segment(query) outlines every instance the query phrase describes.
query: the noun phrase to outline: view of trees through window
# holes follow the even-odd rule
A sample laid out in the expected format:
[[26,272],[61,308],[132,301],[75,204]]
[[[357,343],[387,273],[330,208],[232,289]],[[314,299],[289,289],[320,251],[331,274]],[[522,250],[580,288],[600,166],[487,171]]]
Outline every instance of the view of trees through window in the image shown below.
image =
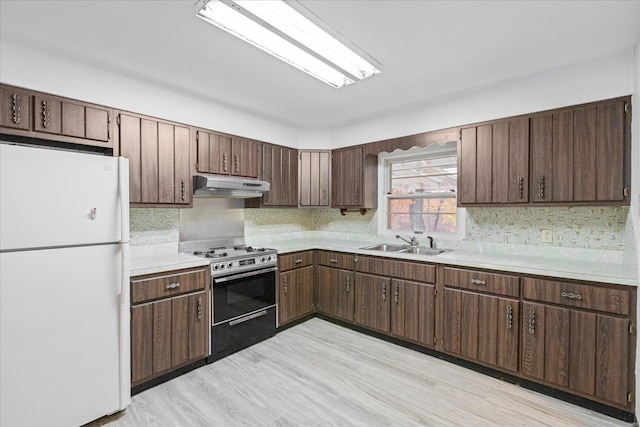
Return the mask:
[[456,229],[456,199],[457,177],[457,159],[455,151],[427,157],[415,158],[408,160],[392,161],[388,163],[389,192],[387,198],[388,229],[395,230],[455,233]]

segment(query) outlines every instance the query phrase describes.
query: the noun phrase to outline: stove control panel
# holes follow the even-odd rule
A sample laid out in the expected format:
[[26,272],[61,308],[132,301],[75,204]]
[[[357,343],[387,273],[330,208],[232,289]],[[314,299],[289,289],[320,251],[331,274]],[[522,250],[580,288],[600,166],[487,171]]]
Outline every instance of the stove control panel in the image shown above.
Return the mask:
[[246,269],[247,267],[254,266],[258,267],[263,266],[276,265],[277,255],[264,255],[262,256],[250,257],[237,260],[227,261],[211,262],[211,271],[220,271],[242,269]]

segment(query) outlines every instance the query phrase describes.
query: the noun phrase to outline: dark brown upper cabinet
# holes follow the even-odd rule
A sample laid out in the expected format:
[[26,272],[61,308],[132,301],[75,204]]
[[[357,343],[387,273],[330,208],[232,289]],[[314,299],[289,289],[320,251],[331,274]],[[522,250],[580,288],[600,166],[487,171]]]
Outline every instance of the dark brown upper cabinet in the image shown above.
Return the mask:
[[459,174],[458,172],[459,203],[461,206],[479,204],[516,204],[528,202],[529,126],[529,118],[518,118],[462,129],[458,153]]
[[575,202],[580,204],[613,202],[617,204],[629,203],[628,191],[630,171],[629,146],[630,112],[630,98],[620,98],[561,110],[535,116],[531,118],[531,200],[535,203],[570,203]]
[[262,143],[250,139],[216,133],[198,129],[196,132],[197,150],[197,172],[207,173],[255,178],[259,178]]
[[327,208],[330,206],[331,194],[331,151],[325,150],[301,150],[299,153],[298,170],[299,186],[299,207],[322,207]]
[[190,137],[190,131],[188,127],[179,124],[131,113],[122,112],[118,115],[120,154],[129,159],[130,193],[130,204],[135,207],[174,206],[183,207],[191,204]]
[[264,194],[261,200],[262,206],[297,207],[298,203],[298,152],[296,149],[270,144],[263,144],[262,159],[262,170],[261,179],[270,183],[270,190]]
[[365,156],[362,146],[333,150],[332,157],[331,196],[332,200],[331,207],[345,209],[365,209],[377,207],[377,156],[369,155]]
[[259,178],[259,169],[262,147],[262,143],[254,140],[234,136],[231,139],[231,175],[252,178]]
[[44,140],[94,146],[113,150],[114,144],[112,137],[112,122],[113,110],[109,108],[38,92],[30,91],[5,85],[0,85],[0,133]]

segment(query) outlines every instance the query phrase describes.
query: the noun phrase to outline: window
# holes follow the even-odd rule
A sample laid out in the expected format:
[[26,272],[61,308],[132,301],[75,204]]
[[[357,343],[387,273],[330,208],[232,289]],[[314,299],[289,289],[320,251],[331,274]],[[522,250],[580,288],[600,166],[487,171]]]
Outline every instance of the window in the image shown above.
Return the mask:
[[391,231],[438,233],[445,235],[459,235],[460,211],[457,207],[457,158],[455,142],[444,145],[406,151],[400,154],[386,154],[382,160],[384,171],[384,192],[381,206],[384,206],[384,229]]

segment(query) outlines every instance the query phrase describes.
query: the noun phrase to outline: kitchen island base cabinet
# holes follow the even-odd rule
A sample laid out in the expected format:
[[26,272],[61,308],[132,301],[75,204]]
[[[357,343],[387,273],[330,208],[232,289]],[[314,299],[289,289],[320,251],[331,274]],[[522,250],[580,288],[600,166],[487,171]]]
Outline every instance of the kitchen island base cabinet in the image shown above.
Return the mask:
[[131,325],[131,374],[132,388],[198,360],[206,358],[209,353],[209,331],[210,325],[207,268],[198,270],[176,271],[157,275],[134,277],[131,282],[132,290]]

